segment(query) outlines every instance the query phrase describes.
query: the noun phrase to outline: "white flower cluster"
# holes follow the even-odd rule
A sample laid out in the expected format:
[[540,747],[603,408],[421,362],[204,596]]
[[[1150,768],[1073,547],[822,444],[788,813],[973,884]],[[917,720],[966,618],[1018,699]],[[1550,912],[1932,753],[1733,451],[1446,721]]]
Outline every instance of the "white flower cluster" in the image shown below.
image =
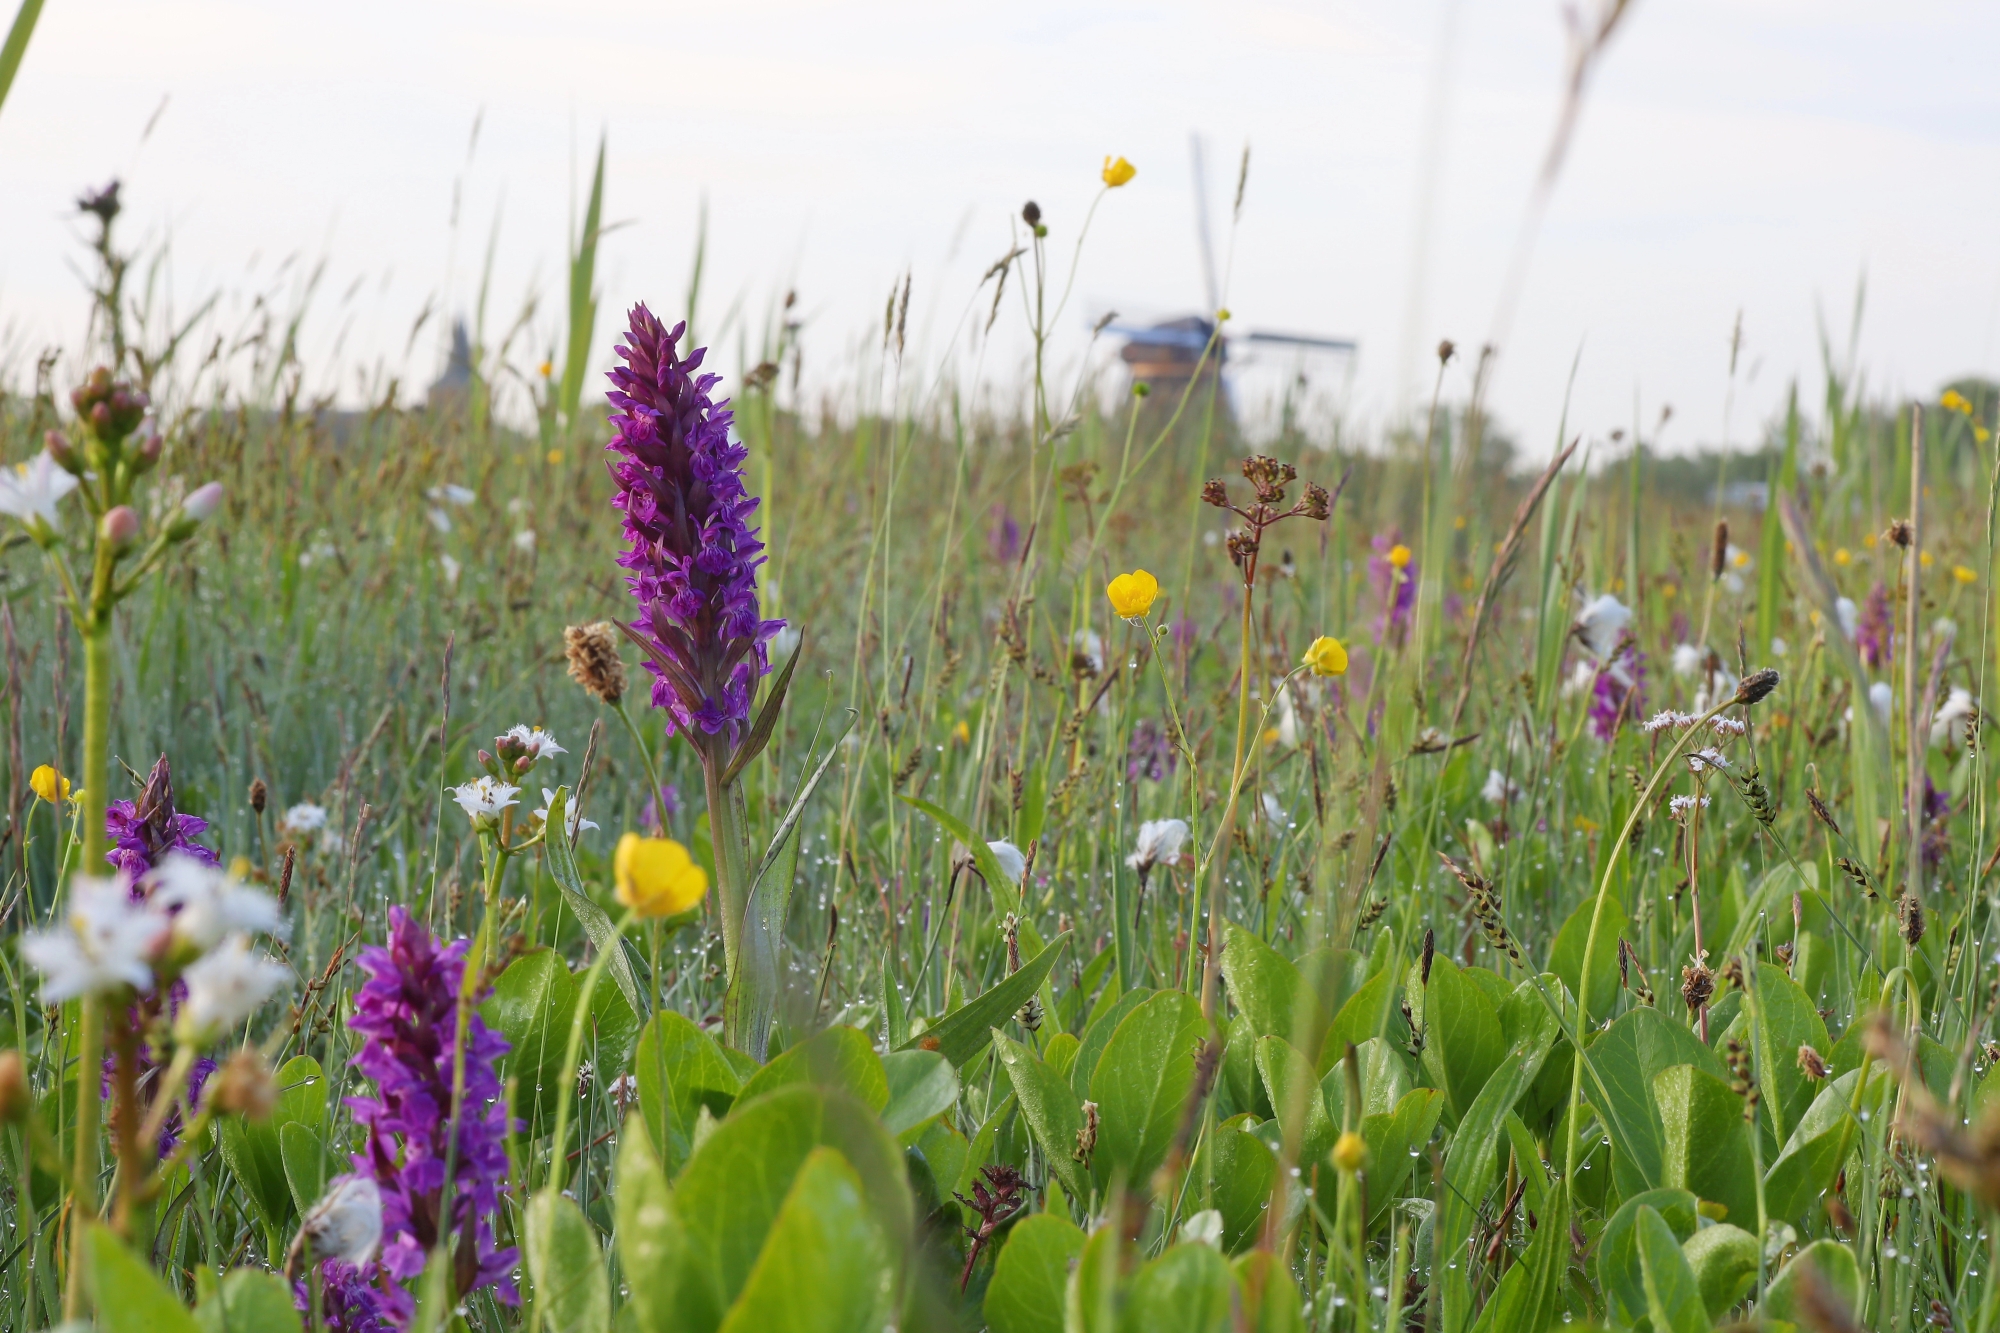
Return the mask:
[[501,782],[489,776],[484,776],[452,789],[454,798],[470,819],[477,830],[497,828],[502,811],[517,804],[518,787]]
[[176,851],[135,888],[126,877],[73,876],[67,912],[55,928],[26,934],[21,953],[44,979],[41,996],[50,1003],[124,988],[147,993],[165,975],[185,981],[188,992],[176,1018],[176,1035],[183,1041],[203,1045],[246,1019],[292,977],[290,969],[252,947],[252,935],[285,936],[289,928],[276,901],[221,870]]

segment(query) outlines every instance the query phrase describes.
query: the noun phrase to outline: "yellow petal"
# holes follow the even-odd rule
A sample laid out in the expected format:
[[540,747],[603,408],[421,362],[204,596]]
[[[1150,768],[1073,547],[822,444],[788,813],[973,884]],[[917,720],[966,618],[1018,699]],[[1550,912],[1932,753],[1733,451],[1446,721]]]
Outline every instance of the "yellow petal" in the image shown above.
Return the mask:
[[33,770],[30,780],[31,789],[40,800],[50,804],[71,798],[71,785],[68,779],[61,776],[53,766],[44,764]]
[[1342,676],[1348,669],[1348,653],[1340,640],[1327,636],[1320,636],[1314,640],[1308,648],[1304,657],[1305,664],[1311,668],[1313,674],[1324,677]]
[[1136,175],[1136,169],[1131,163],[1121,156],[1114,158],[1108,155],[1104,160],[1101,176],[1105,185],[1110,188],[1118,188],[1130,182]]
[[1148,614],[1159,592],[1158,579],[1147,571],[1141,569],[1114,577],[1106,587],[1106,593],[1115,613],[1128,620],[1139,620]]
[[629,831],[621,837],[613,857],[617,900],[643,917],[656,918],[672,916],[695,907],[706,897],[709,877],[684,846],[673,839],[643,837]]

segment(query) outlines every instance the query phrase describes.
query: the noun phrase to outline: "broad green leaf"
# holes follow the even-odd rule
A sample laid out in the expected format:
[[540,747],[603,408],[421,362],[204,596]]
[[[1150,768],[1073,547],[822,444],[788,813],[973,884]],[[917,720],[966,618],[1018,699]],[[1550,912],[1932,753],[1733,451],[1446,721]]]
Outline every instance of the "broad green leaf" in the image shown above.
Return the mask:
[[1092,1195],[1088,1167],[1074,1157],[1083,1120],[1080,1104],[1071,1087],[1030,1048],[1007,1037],[996,1029],[993,1035],[994,1048],[1008,1076],[1018,1104],[1051,1172],[1055,1174],[1074,1200],[1087,1205]]
[[1033,762],[1029,767],[1024,784],[1022,804],[1017,820],[1016,836],[1018,844],[1024,847],[1039,838],[1045,823],[1047,799],[1047,781],[1045,765]]
[[1325,1099],[1307,1058],[1279,1036],[1265,1036],[1256,1044],[1258,1069],[1287,1142],[1296,1146],[1295,1160],[1309,1178],[1321,1164],[1338,1134],[1338,1126],[1329,1118]]
[[1557,1324],[1570,1263],[1572,1242],[1569,1232],[1568,1195],[1562,1190],[1551,1190],[1545,1211],[1539,1214],[1539,1224],[1521,1261],[1507,1271],[1473,1327],[1481,1333],[1513,1333],[1517,1330],[1545,1330]]
[[1752,1131],[1743,1118],[1743,1101],[1721,1080],[1688,1064],[1663,1070],[1654,1080],[1654,1091],[1663,1127],[1662,1181],[1665,1186],[1690,1190],[1700,1198],[1726,1207],[1725,1217],[1740,1221],[1756,1217],[1755,1171],[1746,1134]]
[[[1593,1025],[1601,1022],[1615,1010],[1619,996],[1618,939],[1630,933],[1629,921],[1616,895],[1609,896],[1599,927],[1599,938],[1590,981],[1590,1020]],[[1584,956],[1596,904],[1595,896],[1584,899],[1561,927],[1549,955],[1548,970],[1560,978],[1572,996],[1580,996]]]
[[204,1333],[199,1323],[151,1269],[121,1243],[107,1225],[90,1224],[87,1240],[88,1280],[96,1314],[96,1327],[103,1333]]
[[1389,1114],[1364,1116],[1361,1121],[1361,1132],[1369,1149],[1370,1164],[1366,1174],[1371,1229],[1381,1222],[1417,1167],[1417,1153],[1430,1141],[1443,1109],[1444,1093],[1434,1089],[1416,1089],[1406,1094]]
[[983,1300],[983,1315],[992,1333],[1064,1333],[1064,1293],[1072,1266],[1082,1254],[1086,1240],[1084,1232],[1065,1218],[1049,1213],[1036,1213],[1011,1227]]
[[837,1026],[825,1030],[775,1056],[744,1083],[737,1099],[745,1102],[779,1087],[802,1083],[845,1089],[879,1113],[889,1102],[889,1086],[881,1057],[876,1054],[867,1035],[856,1028]]
[[532,1199],[526,1213],[525,1255],[536,1304],[549,1326],[567,1333],[608,1333],[610,1318],[610,1294],[603,1254],[596,1234],[573,1200],[546,1188]]
[[1653,1079],[1665,1068],[1688,1063],[1719,1077],[1724,1071],[1718,1058],[1690,1029],[1669,1019],[1655,1008],[1639,1007],[1621,1016],[1586,1047],[1582,1084],[1583,1096],[1597,1111],[1615,1150],[1613,1163],[1620,1189],[1629,1196],[1661,1186],[1664,1132],[1653,1094]]
[[1156,1333],[1170,1329],[1178,1333],[1226,1333],[1230,1328],[1232,1277],[1227,1261],[1211,1245],[1182,1241],[1144,1265],[1130,1279],[1118,1325],[1120,1333]]
[[[1502,1128],[1505,1116],[1538,1073],[1557,1037],[1558,1027],[1554,1014],[1544,1007],[1544,1020],[1538,1027],[1523,1032],[1503,1056],[1462,1117],[1445,1160],[1445,1186],[1443,1204],[1434,1220],[1433,1254],[1462,1255],[1471,1236],[1480,1203],[1492,1183],[1496,1144],[1503,1139]],[[1450,1280],[1441,1283],[1444,1333],[1456,1333],[1465,1328],[1470,1312],[1470,1283]]]
[[923,1048],[937,1051],[955,1066],[961,1068],[987,1049],[992,1029],[1007,1021],[1042,985],[1070,936],[1065,931],[1008,977],[952,1013],[901,1049]]
[[913,1149],[922,1155],[931,1170],[940,1194],[940,1203],[947,1202],[950,1191],[964,1178],[967,1158],[971,1146],[965,1137],[946,1117],[929,1123]]
[[1324,1041],[1316,1068],[1323,1075],[1349,1042],[1358,1046],[1369,1039],[1381,1037],[1393,1045],[1406,1046],[1409,1040],[1408,1026],[1397,1004],[1398,980],[1393,969],[1385,969],[1369,979],[1339,1009]]
[[1500,1060],[1505,1049],[1494,1002],[1454,964],[1441,956],[1434,958],[1427,985],[1421,978],[1420,964],[1413,964],[1404,984],[1414,1019],[1424,1034],[1422,1065],[1432,1084],[1446,1093],[1448,1113],[1453,1120],[1461,1120]]
[[302,1333],[303,1324],[288,1285],[274,1273],[240,1267],[227,1272],[195,1308],[194,1319],[204,1333]]
[[765,1246],[766,1237],[792,1189],[794,1178],[814,1147],[834,1146],[857,1175],[869,1207],[893,1251],[899,1252],[909,1234],[911,1202],[901,1150],[869,1107],[843,1091],[796,1083],[737,1105],[707,1138],[679,1176],[673,1195],[686,1246],[676,1307],[681,1329],[696,1333],[715,1329],[735,1302]]
[[635,1333],[676,1333],[676,1302],[686,1244],[668,1182],[646,1134],[640,1132],[635,1117],[628,1117],[626,1131],[620,1135],[615,1170],[616,1241],[621,1272],[628,1292],[626,1317],[635,1327]]
[[1092,1169],[1101,1187],[1118,1175],[1140,1188],[1164,1159],[1178,1126],[1193,1081],[1195,1053],[1207,1030],[1197,1000],[1181,991],[1160,991],[1126,1017],[1107,1044],[1091,1080],[1091,1099],[1100,1106],[1101,1127]]
[[482,1019],[508,1039],[510,1050],[502,1064],[502,1079],[515,1078],[515,1114],[529,1121],[528,1134],[546,1133],[553,1119],[575,1002],[575,987],[567,966],[554,950],[544,947],[530,951],[512,962],[495,982],[491,997],[481,1006]]
[[782,1329],[790,1333],[879,1333],[890,1320],[893,1294],[892,1252],[871,1210],[860,1176],[836,1149],[813,1147],[800,1167],[744,1287],[721,1325],[722,1333],[757,1333]]
[[[1857,1068],[1832,1080],[1819,1092],[1776,1161],[1766,1170],[1766,1211],[1772,1217],[1794,1223],[1809,1213],[1833,1182],[1845,1160],[1858,1127],[1850,1110],[1861,1073]],[[1882,1115],[1894,1082],[1878,1072],[1862,1095],[1862,1111],[1872,1115]]]
[[1764,1107],[1774,1126],[1778,1143],[1785,1143],[1818,1092],[1816,1084],[1806,1077],[1797,1060],[1797,1050],[1805,1044],[1820,1052],[1829,1049],[1825,1026],[1808,994],[1782,968],[1763,962],[1756,969],[1757,1051],[1759,1079],[1764,1083]]
[[1707,1333],[1711,1325],[1696,1278],[1676,1236],[1657,1211],[1641,1205],[1635,1218],[1634,1232],[1642,1282],[1653,1333]]
[[224,1160],[241,1185],[259,1221],[273,1237],[283,1233],[293,1213],[291,1193],[284,1170],[278,1136],[269,1123],[254,1123],[234,1115],[219,1118],[215,1124]]
[[1255,1241],[1262,1232],[1276,1176],[1277,1156],[1255,1132],[1254,1117],[1242,1115],[1220,1122],[1203,1148],[1212,1154],[1213,1204],[1223,1216],[1223,1248],[1234,1254]]
[[1135,1009],[1158,992],[1141,988],[1125,992],[1093,1018],[1084,1030],[1077,1054],[1071,1065],[1070,1082],[1080,1099],[1088,1097],[1091,1078],[1104,1049],[1120,1023]]
[[1243,1255],[1231,1264],[1243,1313],[1242,1328],[1248,1333],[1307,1333],[1299,1289],[1278,1257],[1268,1251],[1258,1250]]
[[1720,1223],[1699,1230],[1683,1241],[1682,1249],[1694,1274],[1705,1309],[1715,1317],[1739,1303],[1755,1284],[1759,1256],[1755,1236],[1735,1225]]
[[1801,1300],[1801,1289],[1809,1279],[1805,1275],[1808,1268],[1816,1275],[1822,1292],[1852,1313],[1858,1310],[1862,1288],[1860,1271],[1852,1251],[1840,1242],[1822,1239],[1805,1246],[1770,1282],[1766,1289],[1761,1312],[1767,1319],[1788,1321],[1802,1328],[1810,1328]]
[[1646,1316],[1647,1304],[1638,1257],[1636,1225],[1641,1208],[1652,1209],[1666,1221],[1675,1236],[1684,1242],[1694,1234],[1698,1225],[1698,1200],[1690,1191],[1675,1189],[1654,1189],[1632,1196],[1610,1217],[1599,1238],[1595,1263],[1599,1288],[1614,1322],[1633,1325]]
[[1065,1288],[1064,1323],[1066,1333],[1118,1333],[1118,1286],[1122,1260],[1122,1228],[1105,1225],[1090,1235]]
[[318,1132],[324,1127],[327,1104],[327,1086],[321,1065],[311,1056],[298,1056],[286,1062],[275,1074],[275,1083],[281,1092],[271,1120],[274,1126],[298,1123]]
[[633,1062],[639,1102],[656,1155],[670,1178],[686,1160],[698,1111],[704,1105],[717,1119],[726,1114],[741,1088],[741,1079],[714,1040],[684,1016],[664,1008],[652,1019],[639,1041]]
[[959,1095],[959,1083],[955,1069],[940,1055],[929,1050],[896,1051],[880,1059],[885,1074],[888,1098],[883,1114],[885,1125],[898,1136],[920,1135],[925,1124],[955,1105]]
[[[1227,925],[1221,968],[1232,1003],[1244,1014],[1259,1037],[1276,1036],[1294,1041],[1297,999],[1306,989],[1296,968],[1255,934],[1232,922]],[[1319,1033],[1308,1033],[1315,1040]]]
[[[546,836],[543,843],[546,863],[560,889],[565,904],[583,926],[595,949],[607,957],[607,968],[632,1013],[643,1021],[651,1012],[646,989],[639,984],[625,940],[608,914],[586,895],[569,840],[558,832]],[[561,786],[549,803],[546,825],[551,830],[566,830],[568,786]]]
[[283,1172],[298,1213],[303,1216],[324,1193],[326,1178],[325,1141],[322,1134],[302,1123],[289,1123],[278,1131]]
[[1059,1032],[1050,1038],[1042,1051],[1042,1058],[1058,1076],[1068,1081],[1080,1049],[1079,1039],[1071,1032]]

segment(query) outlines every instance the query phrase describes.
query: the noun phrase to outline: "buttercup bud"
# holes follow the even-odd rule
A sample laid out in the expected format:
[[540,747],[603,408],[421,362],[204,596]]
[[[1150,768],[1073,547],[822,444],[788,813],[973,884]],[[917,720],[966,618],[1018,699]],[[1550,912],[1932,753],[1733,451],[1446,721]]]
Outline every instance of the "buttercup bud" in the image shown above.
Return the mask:
[[99,523],[99,536],[115,548],[122,549],[131,545],[140,534],[140,521],[137,513],[128,506],[120,505],[106,512]]
[[1331,1151],[1332,1162],[1342,1172],[1351,1174],[1360,1171],[1367,1165],[1368,1149],[1362,1136],[1349,1129],[1340,1135]]

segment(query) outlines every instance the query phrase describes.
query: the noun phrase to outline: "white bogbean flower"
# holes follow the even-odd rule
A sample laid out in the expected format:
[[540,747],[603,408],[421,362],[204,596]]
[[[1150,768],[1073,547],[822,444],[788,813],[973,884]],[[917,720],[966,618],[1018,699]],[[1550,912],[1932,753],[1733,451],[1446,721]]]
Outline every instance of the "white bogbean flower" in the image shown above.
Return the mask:
[[322,806],[309,802],[302,802],[287,809],[281,817],[278,826],[281,832],[304,834],[318,831],[326,826],[328,821],[328,811]]
[[1656,732],[1669,727],[1683,729],[1692,725],[1696,719],[1695,715],[1671,710],[1663,710],[1642,724],[1642,730],[1648,733]]
[[474,781],[452,789],[454,798],[478,830],[496,828],[502,811],[517,804],[516,797],[520,788],[496,780],[489,776],[482,776]]
[[1836,616],[1843,635],[1851,640],[1856,636],[1858,624],[1858,606],[1851,598],[1843,596],[1837,599],[1835,605]]
[[[1680,795],[1670,799],[1669,804],[1670,814],[1674,819],[1684,821],[1690,812],[1697,807],[1697,798],[1690,795]],[[1707,808],[1711,803],[1711,798],[1702,796],[1698,798],[1698,808]]]
[[20,943],[23,957],[45,978],[40,998],[51,1003],[128,986],[144,992],[153,985],[151,961],[168,930],[168,922],[148,904],[132,901],[128,881],[122,876],[102,878],[80,874],[72,877],[69,904],[61,925],[52,930],[29,932]]
[[442,535],[449,535],[453,529],[453,523],[449,514],[441,508],[432,507],[427,510],[426,517],[433,528]]
[[18,519],[38,543],[45,543],[53,537],[59,515],[57,503],[79,485],[79,478],[62,468],[45,448],[29,460],[9,468],[0,465],[0,512]]
[[189,991],[176,1019],[175,1031],[184,1041],[199,1042],[209,1040],[222,1031],[241,1023],[292,978],[290,970],[265,954],[252,952],[248,935],[239,933],[228,936],[222,943],[187,967],[182,976]]
[[1889,719],[1893,703],[1893,688],[1888,682],[1876,682],[1869,687],[1869,702],[1881,718],[1885,721]]
[[551,734],[538,726],[532,727],[520,723],[496,739],[496,748],[503,759],[514,759],[524,756],[532,761],[545,756],[568,753]]
[[1136,849],[1126,860],[1127,866],[1144,875],[1156,864],[1174,865],[1178,863],[1181,849],[1190,833],[1189,825],[1183,820],[1175,818],[1143,822],[1138,832]]
[[1705,649],[1696,645],[1683,642],[1674,647],[1672,655],[1672,669],[1677,676],[1692,677],[1703,670],[1707,654]]
[[1621,635],[1632,620],[1632,612],[1613,594],[1605,593],[1585,605],[1579,613],[1574,628],[1588,649],[1601,660],[1606,660],[1616,651]]
[[537,535],[534,529],[526,528],[516,532],[511,541],[517,550],[525,554],[533,554],[537,544]]
[[[596,830],[600,827],[595,821],[580,819],[580,809],[572,796],[566,804],[565,821],[567,836],[573,842],[581,829]],[[543,800],[542,806],[531,813],[531,819],[537,823],[546,823],[550,806],[556,796],[552,789],[542,788]]]
[[310,1242],[315,1259],[336,1259],[357,1266],[365,1265],[376,1256],[382,1233],[382,1202],[376,1181],[358,1174],[345,1174],[330,1181],[324,1195],[308,1212],[301,1223],[301,1238]]
[[149,877],[152,904],[169,915],[174,939],[201,952],[215,948],[225,937],[234,934],[263,933],[284,937],[290,927],[276,901],[265,893],[245,885],[222,870],[179,852],[172,852]]
[[1482,798],[1491,804],[1502,805],[1510,802],[1520,794],[1520,787],[1508,778],[1500,769],[1490,768],[1489,773],[1481,792]]
[[430,488],[426,496],[435,502],[448,503],[458,507],[467,507],[476,500],[476,492],[459,484],[446,484]]
[[1022,883],[1026,868],[1026,856],[1020,849],[1007,840],[988,841],[988,849],[996,860],[1003,875],[1009,883],[1018,887]]

